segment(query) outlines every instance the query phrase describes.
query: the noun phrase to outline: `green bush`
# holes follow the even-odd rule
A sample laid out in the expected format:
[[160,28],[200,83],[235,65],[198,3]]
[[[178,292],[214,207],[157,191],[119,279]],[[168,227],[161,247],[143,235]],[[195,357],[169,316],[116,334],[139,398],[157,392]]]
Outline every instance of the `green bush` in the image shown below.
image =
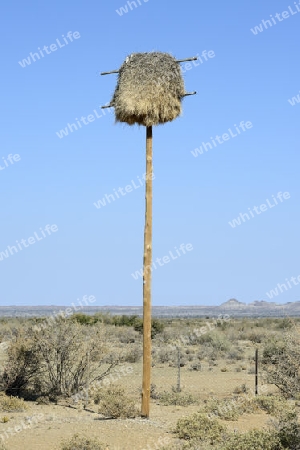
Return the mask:
[[62,442],[60,449],[63,450],[105,450],[106,446],[105,446],[100,442],[97,439],[81,436],[79,434],[75,434],[70,440],[66,440]]
[[81,313],[76,313],[71,316],[71,320],[74,322],[76,322],[82,325],[92,325],[96,323],[97,322],[97,318],[94,316]]
[[[163,332],[165,326],[163,322],[158,319],[153,318],[151,322],[151,338],[153,338],[158,334]],[[137,331],[141,334],[143,334],[143,319],[139,318],[135,320],[134,327],[135,331]]]
[[178,420],[175,431],[180,439],[190,440],[191,439],[196,439],[200,441],[206,441],[213,445],[215,443],[221,442],[226,432],[226,428],[219,423],[216,419],[212,419],[208,418],[206,414],[196,413],[192,415]]

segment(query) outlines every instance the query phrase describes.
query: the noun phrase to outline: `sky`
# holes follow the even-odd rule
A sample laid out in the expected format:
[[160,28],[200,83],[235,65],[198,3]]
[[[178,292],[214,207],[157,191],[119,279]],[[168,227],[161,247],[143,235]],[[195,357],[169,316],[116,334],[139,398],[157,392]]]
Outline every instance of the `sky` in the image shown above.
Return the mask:
[[10,0],[2,5],[0,34],[2,58],[0,160],[1,231],[0,236],[0,305],[69,305],[87,296],[95,297],[94,305],[142,305],[142,280],[139,274],[143,261],[145,198],[145,127],[115,123],[114,110],[100,108],[111,100],[117,81],[117,74],[101,76],[99,72],[117,70],[131,53],[157,51],[169,53],[178,59],[199,56],[198,62],[181,65],[186,91],[197,91],[197,95],[184,97],[182,115],[171,123],[153,127],[153,240],[152,305],[218,305],[233,297],[245,303],[261,300],[283,303],[300,300],[299,227],[299,174],[300,66],[299,62],[300,2],[289,0],[254,2],[191,0],[185,2],[142,0],[127,3],[123,0],[23,1]]

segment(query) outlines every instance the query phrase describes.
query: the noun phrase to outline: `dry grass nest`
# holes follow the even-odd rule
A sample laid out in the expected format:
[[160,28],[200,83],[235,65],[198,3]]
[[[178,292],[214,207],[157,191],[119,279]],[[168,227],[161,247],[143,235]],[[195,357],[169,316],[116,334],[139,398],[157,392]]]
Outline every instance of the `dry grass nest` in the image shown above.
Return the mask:
[[181,101],[185,94],[184,83],[180,65],[173,56],[167,53],[155,52],[148,53],[134,53],[127,57],[119,70],[117,86],[112,99],[111,104],[115,109],[116,122],[125,122],[130,125],[136,124],[147,126],[162,124],[173,120],[181,114]]

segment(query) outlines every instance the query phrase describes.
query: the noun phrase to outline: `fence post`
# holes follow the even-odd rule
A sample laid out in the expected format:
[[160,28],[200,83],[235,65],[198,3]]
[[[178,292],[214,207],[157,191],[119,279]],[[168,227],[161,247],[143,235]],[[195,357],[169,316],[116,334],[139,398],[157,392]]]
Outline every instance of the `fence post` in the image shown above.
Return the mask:
[[255,395],[258,395],[258,349],[256,349],[255,354]]
[[177,386],[177,392],[181,392],[180,381],[180,349],[179,347],[177,348],[178,354],[178,371]]

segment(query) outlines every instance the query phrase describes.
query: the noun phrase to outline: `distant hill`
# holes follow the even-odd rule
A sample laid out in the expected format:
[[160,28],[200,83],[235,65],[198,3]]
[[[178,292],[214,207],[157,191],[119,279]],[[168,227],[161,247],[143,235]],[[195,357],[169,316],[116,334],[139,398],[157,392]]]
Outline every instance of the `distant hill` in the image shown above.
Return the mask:
[[[192,305],[168,306],[154,306],[152,309],[154,317],[174,318],[179,317],[185,318],[190,317],[217,317],[220,315],[228,314],[234,317],[279,317],[290,316],[295,317],[300,316],[300,301],[283,304],[278,304],[273,302],[257,301],[247,304],[234,299],[230,299],[218,306]],[[0,306],[0,317],[37,317],[53,315],[59,313],[60,311],[64,313],[67,309],[73,313],[79,312],[87,314],[93,314],[97,312],[108,313],[115,315],[142,315],[142,306],[86,306],[82,308],[75,304],[73,307],[67,306],[45,305],[29,306]]]

